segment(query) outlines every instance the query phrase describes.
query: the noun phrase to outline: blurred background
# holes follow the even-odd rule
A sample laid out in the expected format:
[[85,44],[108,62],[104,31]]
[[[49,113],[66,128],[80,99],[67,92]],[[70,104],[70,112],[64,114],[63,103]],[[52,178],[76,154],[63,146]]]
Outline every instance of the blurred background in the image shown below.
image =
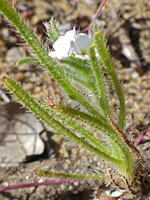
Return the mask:
[[[71,143],[66,141],[51,129],[43,124],[24,109],[8,91],[3,85],[1,80],[0,85],[0,184],[4,186],[38,180],[32,170],[39,168],[54,169],[61,171],[79,173],[93,173],[96,169],[99,173],[104,164],[91,156]],[[150,0],[108,0],[101,13],[96,21],[99,29],[103,29],[106,36],[110,54],[125,93],[127,109],[127,121],[126,130],[132,140],[136,136],[150,125],[150,25]],[[84,29],[90,22],[94,16],[101,1],[99,0],[46,0],[9,0],[9,3],[13,5],[21,16],[32,28],[47,48],[52,48],[52,43],[48,40],[43,23],[48,21],[53,17],[56,21],[56,25],[62,34],[74,27],[79,30]],[[28,47],[12,26],[5,20],[3,16],[0,16],[0,80],[7,74],[15,80],[19,82],[28,93],[40,100],[45,97],[45,89],[55,93],[58,103],[63,98],[63,94],[47,72],[34,64],[27,64],[16,66],[16,62],[22,58],[28,57],[33,54]],[[44,186],[37,188],[29,188],[4,192],[0,194],[0,199],[44,199],[57,200],[91,199],[92,190],[100,183],[88,181],[80,183],[52,186]],[[149,155],[149,142],[144,143],[140,145],[145,156]],[[118,106],[112,99],[112,106]],[[149,158],[147,157],[146,164],[149,167]],[[144,140],[149,141],[149,134]],[[39,177],[40,181],[48,180]]]

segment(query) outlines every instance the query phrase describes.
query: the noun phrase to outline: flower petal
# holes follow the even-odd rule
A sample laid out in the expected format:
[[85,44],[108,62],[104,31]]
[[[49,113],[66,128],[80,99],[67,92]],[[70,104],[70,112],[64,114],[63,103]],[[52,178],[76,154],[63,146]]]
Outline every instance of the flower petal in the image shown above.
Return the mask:
[[75,56],[76,58],[77,56],[82,58],[87,59],[86,57],[82,55],[82,51],[84,51],[86,52],[91,42],[91,38],[87,35],[83,33],[77,34],[75,29],[74,29],[67,32],[66,32],[64,36],[60,36],[54,44],[53,47],[55,51],[51,51],[49,54],[52,58],[56,58],[60,59],[68,57],[73,53]]
[[89,45],[90,45],[91,41],[91,39],[88,35],[81,33],[77,35],[76,36],[75,42],[79,49],[82,50],[87,50]]

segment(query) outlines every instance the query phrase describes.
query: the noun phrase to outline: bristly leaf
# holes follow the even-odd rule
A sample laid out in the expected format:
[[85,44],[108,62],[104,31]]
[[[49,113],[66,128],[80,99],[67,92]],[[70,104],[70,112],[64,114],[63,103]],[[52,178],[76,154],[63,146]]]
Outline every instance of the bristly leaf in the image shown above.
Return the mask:
[[94,89],[94,81],[92,77],[92,73],[91,69],[90,64],[87,60],[83,60],[78,58],[73,57],[69,57],[65,59],[60,62],[62,63],[59,69],[64,73],[68,80],[69,79],[73,84],[73,82],[89,90],[89,91],[93,91]]
[[[57,112],[56,114],[56,110],[58,109],[53,110],[49,108],[51,107],[45,106],[46,102],[42,102],[41,106],[42,105],[43,105],[42,108],[49,112],[51,115],[60,120],[63,121],[64,125],[69,125],[71,129],[75,129],[73,130],[79,133],[77,134],[80,135],[85,138],[85,140],[89,142],[98,149],[102,151],[103,152],[104,152],[109,155],[111,155],[112,150],[103,142],[102,142],[97,138],[93,135],[94,134],[88,131],[77,123],[78,122],[74,121],[69,117],[69,118],[65,115],[62,114],[64,113],[59,113]],[[82,119],[81,121],[83,122]],[[57,105],[56,106],[57,108]]]
[[91,64],[91,68],[92,67],[95,80],[94,83],[95,83],[95,87],[96,91],[94,91],[95,94],[101,109],[103,110],[105,116],[110,116],[111,113],[107,97],[104,81],[104,77],[102,72],[101,69],[98,59],[97,59],[94,47],[96,46],[92,45],[89,48],[88,52]]
[[90,79],[91,77],[92,72],[90,67],[90,63],[86,60],[85,60],[78,58],[73,57],[69,57],[67,58],[62,60],[61,63],[64,64],[68,65],[68,69],[69,68],[67,71],[69,70],[71,74],[72,72],[74,75],[74,73],[80,77],[81,75],[81,77]]
[[58,39],[60,35],[55,23],[54,19],[53,18],[50,20],[50,24],[48,23],[44,23],[45,26],[47,30],[47,34],[52,42],[54,42]]
[[56,105],[55,108],[57,111],[65,115],[65,114],[69,117],[74,118],[86,123],[91,126],[97,129],[102,131],[103,133],[107,135],[110,141],[110,143],[112,146],[114,152],[114,156],[118,156],[115,158],[123,160],[125,161],[123,161],[125,165],[120,169],[122,174],[129,179],[131,177],[133,166],[133,160],[132,155],[129,148],[123,143],[121,137],[120,139],[114,130],[113,130],[111,126],[107,121],[103,121],[103,119],[97,118],[93,116],[91,116],[85,113],[69,107],[65,106]]
[[55,130],[63,135],[63,136],[71,141],[75,142],[75,143],[93,153],[102,159],[107,160],[105,161],[111,162],[118,168],[122,167],[123,163],[121,161],[114,158],[104,152],[103,152],[90,144],[80,137],[77,136],[71,131],[67,128],[65,127],[58,121],[54,118],[44,109],[36,102],[34,98],[30,97],[21,87],[12,80],[7,77],[6,76],[3,80],[5,86],[21,101],[21,103],[31,111],[40,119],[51,127]]
[[102,174],[88,174],[90,175],[84,174],[86,175],[82,174],[74,174],[62,173],[49,171],[41,170],[35,170],[35,173],[40,176],[52,177],[54,178],[69,179],[88,179],[86,180],[93,179],[97,180],[101,179],[105,179],[107,176],[108,175]]
[[41,63],[37,60],[39,59],[33,58],[24,58],[20,60],[15,64],[18,65],[24,64],[28,64],[32,63],[33,64],[34,63],[38,65]]
[[[102,32],[98,30],[94,35],[94,40],[92,44],[89,48],[89,54],[90,60],[81,62],[80,59],[70,58],[64,63],[60,63],[59,61],[53,60],[48,56],[48,52],[35,35],[14,10],[5,0],[0,0],[0,10],[16,28],[36,55],[40,65],[50,73],[53,79],[57,82],[70,98],[70,99],[79,103],[81,107],[84,107],[85,112],[81,112],[71,108],[65,108],[61,115],[57,106],[53,111],[50,107],[49,111],[37,103],[35,99],[31,97],[17,84],[9,78],[4,78],[4,83],[7,88],[14,93],[21,102],[25,106],[44,122],[68,139],[79,145],[92,153],[114,165],[128,180],[133,176],[133,158],[132,153],[126,144],[122,141],[120,136],[117,134],[116,130],[112,128],[107,119],[107,115],[111,114],[107,98],[103,76],[101,69],[98,63],[99,59],[96,52],[98,52],[102,63],[117,93],[120,104],[120,111],[118,119],[118,124],[121,131],[124,127],[125,115],[125,102],[123,92],[114,69],[111,63]],[[97,138],[88,131],[80,124],[85,122],[87,125],[91,125],[98,130],[102,131],[109,138],[105,145],[102,141],[96,141]],[[58,31],[53,20],[51,22],[51,27],[52,35],[49,35],[54,42],[58,39],[59,35]],[[90,101],[85,94],[83,94],[76,83],[83,86],[87,89],[87,94],[91,95],[93,99],[99,101]],[[21,62],[28,63],[32,60],[27,59]],[[100,102],[101,110],[97,107],[97,102]],[[67,72],[67,66],[71,66],[70,72]],[[79,125],[74,123],[79,122]],[[69,117],[71,118],[69,122]],[[61,107],[62,111],[63,107]],[[110,146],[106,145],[110,144]]]
[[29,28],[23,21],[20,17],[10,5],[4,0],[0,0],[0,9],[2,13],[6,16],[9,21],[13,23],[19,32],[36,55],[39,60],[41,67],[45,68],[52,76],[62,88],[71,99],[78,102],[79,103],[84,107],[86,108],[88,112],[99,117],[103,117],[89,104],[91,103],[87,102],[83,96],[77,90],[71,83],[69,80],[67,80],[65,76],[62,72],[57,65],[55,61],[51,60],[51,59],[47,54],[47,52],[35,35],[32,32]]
[[105,69],[114,87],[118,97],[120,104],[120,111],[118,119],[118,125],[121,130],[125,129],[124,128],[125,120],[125,101],[123,92],[119,81],[118,80],[116,73],[114,69],[110,60],[107,48],[105,44],[105,40],[102,31],[97,31],[94,35],[94,43],[96,47],[98,53]]

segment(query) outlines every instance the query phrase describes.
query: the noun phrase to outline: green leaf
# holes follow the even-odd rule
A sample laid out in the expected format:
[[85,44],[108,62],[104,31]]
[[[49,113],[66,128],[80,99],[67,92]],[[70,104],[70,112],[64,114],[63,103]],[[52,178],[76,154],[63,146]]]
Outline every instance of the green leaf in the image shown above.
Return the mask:
[[111,162],[116,166],[120,168],[121,165],[122,167],[122,162],[112,157],[101,151],[95,147],[88,143],[80,137],[77,136],[71,131],[65,127],[58,121],[54,118],[44,109],[36,102],[34,98],[30,97],[21,87],[8,77],[5,77],[3,80],[4,84],[20,101],[23,105],[27,108],[40,119],[51,127],[59,133],[60,133],[67,139],[74,142],[80,146],[84,148],[92,153],[96,155],[102,159],[106,160],[109,162]]
[[94,36],[94,43],[96,47],[98,53],[105,69],[114,87],[118,97],[120,104],[120,111],[118,119],[118,125],[121,130],[125,129],[124,128],[125,120],[125,101],[123,92],[119,81],[118,80],[117,75],[114,69],[110,60],[107,48],[105,44],[104,36],[102,31],[97,31]]
[[39,59],[33,58],[25,58],[20,60],[15,64],[18,65],[25,64],[36,63],[37,65],[40,64],[38,60]]
[[67,179],[83,179],[81,180],[86,179],[84,180],[88,179],[86,180],[93,179],[97,180],[102,179],[104,179],[108,176],[104,174],[88,174],[90,175],[84,174],[86,175],[82,174],[74,174],[62,173],[50,171],[40,170],[35,170],[35,173],[39,176],[43,176],[56,178]]
[[[59,114],[60,113],[53,112],[55,111],[49,108],[50,107],[45,106],[46,104],[46,102],[42,102],[42,108],[47,110],[51,115],[60,120],[63,121],[64,125],[67,124],[71,129],[75,129],[73,130],[79,133],[77,134],[80,135],[84,137],[86,141],[87,141],[98,149],[106,154],[111,155],[111,149],[103,142],[102,142],[91,133],[90,132],[86,130],[82,127],[75,121],[74,121],[69,117],[68,119],[66,115],[63,115],[63,113]],[[56,108],[55,112],[57,110]]]
[[93,116],[91,116],[85,113],[69,107],[65,106],[56,105],[55,108],[57,111],[71,118],[74,118],[81,121],[87,123],[88,125],[100,130],[109,137],[110,143],[112,146],[114,154],[114,156],[116,156],[118,155],[117,159],[123,159],[124,165],[120,170],[123,175],[128,179],[132,176],[133,162],[133,158],[129,148],[124,143],[122,140],[107,121],[105,123],[104,121]]
[[62,67],[68,65],[68,68],[64,70],[66,70],[66,73],[69,69],[69,72],[77,75],[80,77],[80,76],[86,78],[86,79],[90,79],[91,77],[92,72],[90,66],[89,62],[86,60],[81,59],[73,57],[69,57],[67,58],[62,60],[61,62],[62,64],[66,64],[67,65],[62,65]]
[[[96,50],[100,57],[102,63],[117,93],[120,104],[120,111],[118,119],[118,124],[120,129],[123,130],[125,121],[125,102],[123,92],[114,69],[110,61],[109,55],[106,47],[102,31],[97,31],[94,36],[94,46],[91,46],[89,51],[90,61],[81,61],[80,59],[70,58],[62,64],[63,71],[60,64],[58,67],[58,62],[51,59],[48,55],[47,51],[36,36],[8,3],[6,0],[0,0],[0,11],[15,27],[32,49],[34,54],[36,54],[38,61],[43,68],[46,69],[72,100],[77,102],[87,110],[88,114],[70,108],[65,110],[62,115],[56,110],[49,109],[48,110],[38,104],[35,99],[29,96],[20,86],[10,79],[8,77],[4,78],[4,83],[9,90],[13,92],[22,103],[25,106],[44,122],[68,139],[72,141],[101,158],[111,163],[128,179],[132,176],[133,164],[133,157],[128,146],[124,144],[122,140],[108,122],[106,116],[110,114],[110,111],[108,102],[102,73],[99,65],[97,55],[95,55]],[[91,125],[97,129],[103,131],[109,139],[110,144],[114,154],[110,153],[110,148],[100,141],[96,141],[96,138],[92,136],[90,132],[86,131],[82,126],[75,124],[78,121],[85,122],[89,125]],[[86,88],[89,95],[92,90],[96,100],[99,100],[101,107],[105,114],[103,115],[92,102],[88,101],[85,96],[77,89],[76,85],[72,84],[73,81]],[[51,22],[52,38],[54,42],[60,36],[53,20]],[[30,63],[32,61],[27,59],[19,62]],[[70,68],[70,72],[66,71],[68,65]],[[69,128],[71,127],[74,131],[73,133]],[[68,116],[71,118],[69,122]]]
[[110,108],[108,102],[105,86],[104,81],[104,77],[102,72],[101,69],[100,65],[95,53],[94,45],[92,45],[89,47],[88,54],[90,59],[92,70],[93,68],[93,72],[95,80],[95,89],[97,90],[92,92],[96,95],[96,99],[98,100],[98,103],[100,107],[103,111],[105,115],[106,116],[110,116],[111,113]]
[[53,18],[50,20],[50,23],[46,23],[48,22],[44,23],[44,24],[46,28],[48,37],[49,37],[52,42],[54,42],[58,39],[60,35],[58,30],[55,24],[55,22]]
[[4,0],[0,0],[0,11],[4,14],[11,23],[14,24],[18,31],[22,36],[30,47],[31,47],[33,51],[36,55],[39,60],[41,67],[45,68],[50,73],[54,80],[58,81],[57,82],[71,99],[78,102],[79,103],[86,108],[88,112],[99,117],[101,117],[101,116],[85,99],[77,90],[71,83],[70,81],[66,79],[65,75],[60,71],[55,61],[51,60],[52,59],[48,56],[46,51],[37,38],[32,32],[29,28],[23,21],[20,17],[10,5]]

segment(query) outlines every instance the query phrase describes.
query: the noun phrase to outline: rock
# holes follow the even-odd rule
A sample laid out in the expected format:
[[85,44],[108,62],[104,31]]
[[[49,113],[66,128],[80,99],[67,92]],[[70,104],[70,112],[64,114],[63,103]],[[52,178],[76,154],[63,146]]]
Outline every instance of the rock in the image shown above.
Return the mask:
[[0,134],[0,161],[1,165],[10,165],[17,164],[25,159],[26,156],[37,154],[42,154],[44,150],[44,144],[39,135],[39,134],[43,129],[41,122],[34,116],[30,113],[25,110],[19,103],[12,102],[2,105],[0,105],[1,114],[0,115],[0,127],[1,125]]
[[15,47],[13,47],[7,51],[6,57],[6,61],[8,62],[12,62],[16,63],[19,59],[21,59],[22,56],[25,57],[25,53],[23,51],[21,52],[19,48]]

